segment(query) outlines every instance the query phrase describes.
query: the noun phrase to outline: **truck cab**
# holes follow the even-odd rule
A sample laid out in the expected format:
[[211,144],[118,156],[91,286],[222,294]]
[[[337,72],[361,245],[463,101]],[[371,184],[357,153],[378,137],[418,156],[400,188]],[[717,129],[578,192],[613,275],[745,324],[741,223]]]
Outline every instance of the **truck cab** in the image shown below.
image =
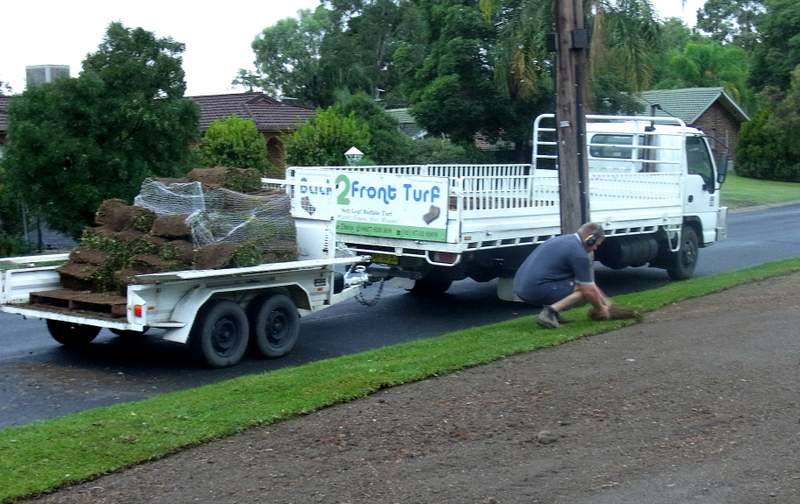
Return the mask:
[[681,172],[685,177],[682,203],[685,217],[690,222],[695,221],[698,225],[700,246],[709,245],[723,237],[725,226],[718,223],[720,210],[719,201],[719,191],[726,175],[724,163],[718,169],[713,158],[707,137],[700,130],[687,126],[679,119],[670,119],[665,124],[645,121],[626,121],[622,122],[594,121],[587,124],[587,138],[588,164],[590,171],[603,171],[623,173],[660,173]]

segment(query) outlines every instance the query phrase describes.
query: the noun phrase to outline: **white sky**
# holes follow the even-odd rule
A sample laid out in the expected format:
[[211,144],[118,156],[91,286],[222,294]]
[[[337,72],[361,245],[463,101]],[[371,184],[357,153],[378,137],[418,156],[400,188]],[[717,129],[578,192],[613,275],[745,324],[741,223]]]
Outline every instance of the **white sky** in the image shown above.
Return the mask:
[[[81,69],[81,62],[88,53],[95,52],[109,23],[120,20],[128,28],[141,27],[161,37],[170,37],[186,45],[183,60],[188,95],[216,94],[244,90],[230,85],[239,68],[252,69],[254,56],[250,45],[257,34],[280,19],[296,15],[297,10],[317,6],[320,0],[237,0],[230,2],[193,2],[169,0],[79,0],[75,1],[53,0],[6,0],[0,10],[0,81],[9,83],[15,93],[24,91],[25,67],[31,65],[70,65],[71,76],[77,76]],[[681,10],[681,0],[652,0],[662,17],[681,16],[685,12],[688,24],[693,25],[696,11],[705,0],[688,0],[686,8]]]

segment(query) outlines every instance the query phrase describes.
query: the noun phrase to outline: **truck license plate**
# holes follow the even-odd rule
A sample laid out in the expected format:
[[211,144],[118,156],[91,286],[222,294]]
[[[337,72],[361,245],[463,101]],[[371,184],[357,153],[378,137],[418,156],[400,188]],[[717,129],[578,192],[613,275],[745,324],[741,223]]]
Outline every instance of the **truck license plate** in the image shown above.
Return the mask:
[[398,256],[393,255],[389,254],[371,254],[374,263],[394,265],[398,264]]

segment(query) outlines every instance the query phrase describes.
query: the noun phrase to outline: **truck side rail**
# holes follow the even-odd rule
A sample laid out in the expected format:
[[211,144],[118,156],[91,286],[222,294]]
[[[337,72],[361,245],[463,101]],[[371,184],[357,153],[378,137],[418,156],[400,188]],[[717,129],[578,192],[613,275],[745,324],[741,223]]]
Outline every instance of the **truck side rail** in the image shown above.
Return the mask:
[[[587,138],[587,148],[586,159],[589,159],[589,168],[610,171],[635,172],[670,171],[681,171],[683,147],[681,140],[686,136],[687,128],[685,122],[678,118],[662,116],[629,116],[587,115],[587,137],[590,129],[611,134],[625,133],[644,139],[640,144],[612,142],[593,143]],[[554,114],[543,114],[534,119],[532,146],[532,161],[535,169],[548,168],[557,169],[558,149],[557,133]],[[631,153],[630,159],[616,158],[603,162],[591,156],[594,148],[614,148]],[[668,145],[650,145],[655,136],[676,140]],[[544,126],[545,121],[552,122],[552,126]],[[657,125],[670,127],[656,130]]]

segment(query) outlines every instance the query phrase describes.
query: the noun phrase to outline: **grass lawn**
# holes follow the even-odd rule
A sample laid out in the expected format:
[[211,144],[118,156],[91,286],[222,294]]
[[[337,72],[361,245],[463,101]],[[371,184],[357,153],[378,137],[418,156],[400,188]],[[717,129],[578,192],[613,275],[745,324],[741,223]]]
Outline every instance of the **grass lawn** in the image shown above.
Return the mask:
[[721,190],[721,205],[734,209],[750,206],[795,201],[800,201],[800,183],[769,181],[742,177],[734,174],[729,174]]
[[[255,375],[244,376],[220,383],[159,395],[146,400],[94,409],[58,418],[0,430],[0,502],[53,489],[146,461],[160,458],[186,447],[230,435],[248,428],[272,423],[367,395],[383,388],[419,380],[494,361],[510,355],[551,346],[636,323],[632,321],[590,322],[584,307],[569,314],[576,321],[555,331],[536,328],[531,316],[526,316],[486,326],[467,329],[435,337]],[[672,303],[712,293],[744,283],[800,270],[799,257],[735,272],[671,283],[658,289],[615,297],[615,301],[650,311]]]

